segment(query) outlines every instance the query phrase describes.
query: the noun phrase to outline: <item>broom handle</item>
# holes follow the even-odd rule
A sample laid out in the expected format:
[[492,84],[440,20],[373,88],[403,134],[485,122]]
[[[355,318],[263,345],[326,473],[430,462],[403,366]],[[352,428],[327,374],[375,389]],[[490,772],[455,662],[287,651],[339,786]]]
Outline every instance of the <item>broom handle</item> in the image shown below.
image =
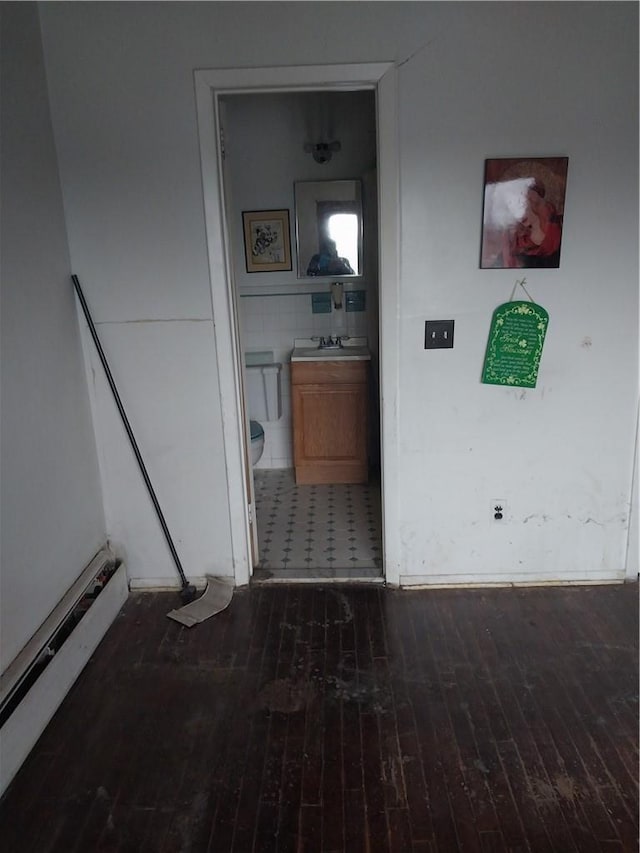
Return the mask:
[[95,326],[90,314],[79,280],[75,274],[71,278],[81,305],[113,395],[117,407],[150,497],[153,504],[183,586],[185,589],[189,585],[176,550],[170,533],[143,460],[108,364],[106,357],[99,340]]

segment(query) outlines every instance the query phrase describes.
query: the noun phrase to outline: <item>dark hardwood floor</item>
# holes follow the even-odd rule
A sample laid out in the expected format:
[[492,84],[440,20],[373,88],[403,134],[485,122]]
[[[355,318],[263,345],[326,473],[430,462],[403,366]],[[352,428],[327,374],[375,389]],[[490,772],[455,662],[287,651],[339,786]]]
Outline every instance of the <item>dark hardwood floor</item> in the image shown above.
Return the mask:
[[93,853],[97,851],[172,853],[279,851],[447,853],[451,851],[638,851],[638,585],[595,587],[396,592],[375,586],[263,586],[237,591],[228,610],[189,630],[166,618],[165,613],[178,604],[175,594],[135,594],[128,602],[3,798],[0,808],[0,840],[3,853]]

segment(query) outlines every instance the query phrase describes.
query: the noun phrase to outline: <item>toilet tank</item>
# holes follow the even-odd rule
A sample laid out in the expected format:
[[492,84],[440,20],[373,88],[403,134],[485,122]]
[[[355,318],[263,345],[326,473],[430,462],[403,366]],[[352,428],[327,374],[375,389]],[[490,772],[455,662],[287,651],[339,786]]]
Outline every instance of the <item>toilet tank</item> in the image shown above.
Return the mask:
[[[273,363],[273,353],[264,354],[265,363],[250,363],[255,360],[245,356],[246,366],[246,385],[248,401],[249,417],[260,422],[278,420],[281,416],[281,363]],[[270,356],[271,361],[265,361]]]

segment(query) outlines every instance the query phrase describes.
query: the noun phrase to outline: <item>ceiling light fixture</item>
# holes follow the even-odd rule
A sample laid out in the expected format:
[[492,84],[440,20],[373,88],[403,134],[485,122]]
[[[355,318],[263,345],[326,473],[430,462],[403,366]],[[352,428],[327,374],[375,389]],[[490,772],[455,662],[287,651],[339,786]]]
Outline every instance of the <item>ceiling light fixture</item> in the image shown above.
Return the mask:
[[333,153],[341,150],[341,146],[340,142],[336,140],[329,143],[319,142],[321,143],[304,143],[304,152],[312,154],[314,160],[318,163],[322,164],[330,161]]

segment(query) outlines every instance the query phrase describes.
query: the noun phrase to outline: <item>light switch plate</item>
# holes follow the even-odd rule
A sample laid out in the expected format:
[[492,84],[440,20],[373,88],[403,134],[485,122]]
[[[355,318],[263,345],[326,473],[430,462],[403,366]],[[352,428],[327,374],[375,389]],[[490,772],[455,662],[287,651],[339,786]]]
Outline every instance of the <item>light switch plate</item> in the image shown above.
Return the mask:
[[424,349],[447,348],[452,348],[454,340],[454,320],[439,320],[437,321],[425,321],[425,340]]

